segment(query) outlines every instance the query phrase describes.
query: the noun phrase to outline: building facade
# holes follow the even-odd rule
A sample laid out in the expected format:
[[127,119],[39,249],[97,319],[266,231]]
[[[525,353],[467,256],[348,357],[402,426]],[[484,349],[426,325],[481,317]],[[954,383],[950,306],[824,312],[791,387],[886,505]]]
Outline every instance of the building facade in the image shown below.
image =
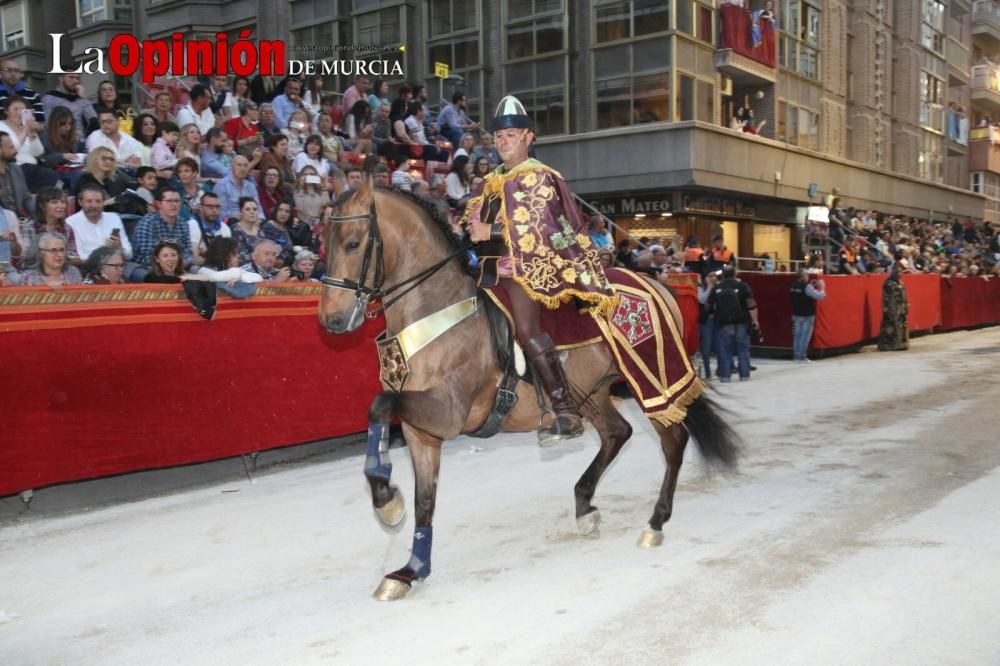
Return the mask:
[[[503,94],[517,94],[533,117],[539,134],[538,155],[563,173],[576,192],[637,235],[709,237],[719,232],[740,256],[767,254],[779,260],[798,257],[804,209],[838,188],[847,206],[940,219],[952,216],[996,219],[1000,211],[1000,149],[994,130],[976,127],[984,119],[1000,119],[1000,6],[988,0],[774,0],[772,22],[760,14],[765,0],[746,0],[743,7],[712,0],[110,0],[8,0],[0,3],[4,49],[35,74],[31,82],[41,90],[53,84],[36,74],[48,68],[48,32],[68,32],[77,59],[88,46],[106,46],[114,34],[130,30],[142,38],[164,38],[176,32],[198,39],[250,29],[256,39],[286,39],[295,59],[374,58],[399,60],[407,80],[426,83],[435,108],[459,88],[467,94],[473,117],[486,118]],[[732,128],[732,117],[741,109],[752,109],[759,130],[756,136]],[[325,89],[343,91],[350,77],[330,76]],[[142,96],[128,81],[115,81],[124,95]],[[449,65],[449,79],[435,78],[435,62]],[[330,47],[354,44],[365,49],[335,52]],[[84,81],[90,91],[96,90],[95,78]]]

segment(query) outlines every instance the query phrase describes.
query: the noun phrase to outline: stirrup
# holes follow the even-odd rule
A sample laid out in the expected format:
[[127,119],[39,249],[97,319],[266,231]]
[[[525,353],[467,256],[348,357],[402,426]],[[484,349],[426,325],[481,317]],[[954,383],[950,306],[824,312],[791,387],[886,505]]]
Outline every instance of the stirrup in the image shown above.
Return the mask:
[[554,445],[562,441],[580,437],[584,431],[583,419],[579,415],[571,413],[563,414],[552,414],[553,418],[552,423],[548,426],[540,424],[537,432],[539,447],[546,447]]

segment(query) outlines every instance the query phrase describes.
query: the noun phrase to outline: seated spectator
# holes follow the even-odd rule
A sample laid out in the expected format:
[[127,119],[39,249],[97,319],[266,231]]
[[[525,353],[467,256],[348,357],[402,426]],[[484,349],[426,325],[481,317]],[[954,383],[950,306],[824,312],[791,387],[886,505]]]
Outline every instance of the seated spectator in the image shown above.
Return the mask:
[[67,242],[65,236],[56,232],[46,231],[40,235],[34,245],[30,247],[23,262],[24,270],[21,274],[21,284],[27,286],[37,286],[46,285],[56,290],[64,285],[82,284],[82,276],[76,267],[67,262]]
[[259,205],[256,200],[250,197],[241,197],[239,201],[239,216],[235,225],[231,227],[232,236],[236,241],[241,264],[248,262],[255,247],[262,238],[260,232],[263,222],[259,215]]
[[350,109],[343,121],[343,128],[348,138],[344,141],[354,152],[364,154],[372,153],[374,148],[372,136],[377,124],[372,121],[372,114],[370,105],[364,100],[358,100]]
[[81,210],[66,219],[66,225],[72,229],[80,257],[89,257],[97,248],[105,246],[120,249],[127,260],[132,257],[132,248],[120,218],[116,213],[104,211],[104,192],[97,184],[90,184],[81,189],[78,199]]
[[331,165],[335,165],[346,169],[348,165],[340,140],[333,131],[333,123],[331,118],[327,115],[320,115],[317,124],[317,134],[320,138],[322,149],[322,157]]
[[470,133],[466,133],[462,135],[459,146],[459,148],[455,151],[454,158],[456,158],[463,155],[471,158],[471,154],[474,149],[476,144],[476,140],[474,135]]
[[192,159],[198,163],[200,171],[200,160],[202,139],[203,135],[197,125],[190,123],[180,127],[180,135],[174,152],[177,158],[180,159],[187,157]]
[[297,110],[292,113],[287,126],[282,132],[288,139],[288,155],[292,160],[296,157],[303,151],[306,139],[310,136],[310,125],[307,112],[303,110]]
[[182,259],[182,247],[177,243],[170,240],[161,240],[155,244],[151,252],[151,261],[148,273],[144,277],[143,282],[148,283],[181,283],[181,278],[185,273],[184,267],[185,263]]
[[[309,246],[311,239],[311,229],[309,225],[298,218],[293,218],[291,204],[287,201],[279,204],[275,211],[275,215],[261,226],[260,236],[278,244],[281,250],[279,261],[281,266],[289,265],[293,258],[295,246]],[[291,235],[294,230],[295,236]]]
[[270,137],[267,142],[269,150],[263,154],[258,167],[262,172],[275,167],[282,176],[282,187],[290,194],[294,189],[296,178],[289,152],[289,138],[281,133]]
[[176,176],[171,182],[172,189],[180,194],[182,201],[180,213],[181,219],[186,220],[200,213],[200,205],[201,199],[205,193],[213,189],[210,184],[198,180],[200,169],[199,163],[190,157],[179,158],[175,168]]
[[[82,173],[82,161],[86,155],[80,152],[80,140],[75,128],[72,112],[64,106],[55,106],[48,116],[47,128],[39,133],[44,152],[39,158],[39,163],[54,170],[59,176],[67,190],[73,191]],[[91,108],[88,102],[87,108]]]
[[89,135],[86,141],[86,150],[91,152],[100,147],[110,149],[118,165],[135,169],[142,165],[142,148],[140,143],[132,137],[120,131],[119,116],[111,110],[103,110],[98,113],[100,128]]
[[391,173],[391,184],[393,188],[406,192],[411,192],[412,185],[415,179],[409,170],[409,160],[402,160],[396,165],[396,169]]
[[344,91],[342,103],[342,110],[344,115],[349,114],[358,101],[367,101],[368,95],[369,80],[367,76],[360,74],[355,77],[355,83]]
[[164,188],[157,193],[156,212],[147,214],[139,220],[134,231],[132,241],[134,261],[144,266],[151,266],[153,258],[152,254],[154,246],[161,241],[173,241],[179,249],[180,257],[184,264],[190,264],[193,258],[190,242],[188,225],[179,219],[181,207],[181,197],[175,190]]
[[239,117],[227,121],[224,126],[224,132],[233,139],[236,150],[250,159],[255,151],[263,147],[263,136],[257,125],[259,116],[257,106],[252,100],[245,100],[240,107]]
[[160,136],[154,141],[151,151],[151,166],[156,170],[159,177],[168,178],[172,177],[177,164],[178,159],[174,151],[180,137],[180,131],[177,125],[168,121],[159,126]]
[[154,117],[159,125],[168,122],[179,126],[177,119],[173,114],[174,103],[171,94],[167,91],[162,91],[157,93],[154,99],[154,105],[152,108],[142,109],[140,113],[150,115]]
[[156,170],[152,167],[140,167],[136,173],[137,182],[136,193],[147,205],[147,212],[153,212],[154,208],[153,203],[155,199],[155,193],[159,186],[159,182]]
[[411,185],[411,192],[417,199],[425,200],[429,194],[430,191],[429,184],[425,181],[421,179],[414,181]]
[[406,115],[403,121],[398,121],[395,125],[397,138],[402,140],[401,153],[409,157],[430,161],[447,162],[450,156],[447,151],[429,142],[426,136],[424,128],[424,109],[419,101],[415,100],[407,105]]
[[260,275],[264,281],[272,281],[278,283],[292,280],[290,267],[276,268],[275,264],[280,252],[278,244],[271,240],[261,239],[254,247],[249,261],[240,267],[244,271]]
[[618,243],[617,249],[616,260],[615,258],[616,265],[624,268],[633,269],[635,260],[631,247],[631,241],[624,239]]
[[382,104],[375,112],[372,122],[375,126],[371,136],[373,146],[373,150],[377,152],[381,155],[385,155],[394,149],[392,144],[393,130],[393,124],[390,120],[391,104]]
[[614,246],[614,239],[607,229],[605,220],[600,214],[591,214],[590,219],[589,234],[592,241],[598,250],[610,249],[613,253]]
[[126,259],[120,248],[105,245],[97,248],[90,254],[83,267],[85,276],[84,284],[99,284],[104,285],[125,284],[124,274]]
[[310,116],[314,118],[322,112],[322,105],[321,101],[324,96],[323,91],[323,77],[314,75],[309,78],[302,91],[301,98],[303,106]]
[[281,202],[289,198],[282,186],[281,175],[277,168],[272,167],[262,172],[260,182],[257,186],[258,198],[265,219],[272,219],[276,205]]
[[293,170],[299,175],[305,166],[310,166],[325,180],[329,175],[332,167],[330,162],[323,155],[323,149],[322,138],[318,135],[314,134],[309,136],[306,140],[302,151],[295,158],[293,162]]
[[490,165],[490,171],[500,164],[499,154],[493,144],[493,136],[488,132],[482,132],[480,135],[480,145],[473,149],[471,156],[472,160],[477,160],[484,157]]
[[[240,216],[240,199],[249,197],[259,204],[257,190],[257,182],[249,176],[250,168],[250,161],[242,155],[237,155],[234,159],[231,171],[226,177],[217,182],[213,189],[219,197],[222,208],[222,217],[224,221]],[[259,211],[259,217],[263,220],[263,212]],[[262,166],[262,170],[266,171],[266,167]]]
[[22,225],[21,234],[26,248],[32,246],[41,235],[47,232],[57,233],[64,238],[64,243],[67,251],[65,258],[68,263],[79,265],[82,259],[77,247],[73,229],[66,224],[67,202],[65,193],[58,188],[53,187],[40,190],[36,196],[34,223]]
[[[293,118],[295,111],[306,111],[301,96],[301,81],[296,78],[289,77],[285,84],[284,92],[273,99],[272,103],[276,118],[276,123],[279,128],[284,129],[288,128]],[[303,129],[308,129],[308,116],[306,116],[306,125]]]
[[206,133],[204,146],[201,154],[200,167],[200,175],[206,179],[217,179],[224,178],[229,171],[221,160],[224,140],[225,135],[220,128],[212,128]]
[[391,188],[391,178],[389,168],[383,164],[377,164],[372,172],[374,184],[379,187],[387,188]]
[[300,281],[319,282],[314,276],[318,259],[318,255],[307,249],[303,249],[295,255],[291,270],[292,278]]
[[217,288],[236,298],[246,298],[253,295],[256,290],[256,283],[264,279],[258,274],[242,270],[239,265],[235,239],[230,238],[216,237],[209,241],[205,255],[205,262],[203,266],[195,267],[192,272],[185,276],[185,281],[202,281],[215,283]]
[[486,157],[481,157],[477,158],[469,158],[474,159],[473,164],[474,164],[472,174],[473,179],[485,179],[492,170],[493,166]]
[[[115,115],[116,118],[121,118],[125,116],[125,110],[118,98],[118,93],[116,87],[111,81],[103,80],[98,84],[97,95],[97,101],[93,104],[93,108],[98,118],[99,125],[99,117],[102,112],[109,112]],[[97,128],[88,128],[89,131],[93,131]]]
[[[67,73],[59,76],[59,82],[56,88],[45,93],[41,99],[44,114],[50,127],[52,114],[56,108],[63,108],[69,111],[73,122],[76,138],[86,136],[90,124],[97,125],[96,113],[87,97],[85,89],[80,83],[80,75],[76,73]],[[71,151],[66,152],[77,152],[76,147]]]
[[[454,145],[458,145],[460,141],[464,144],[464,135],[472,136],[470,133],[479,129],[479,124],[472,121],[466,114],[467,97],[464,92],[457,91],[453,94],[451,104],[445,105],[438,117],[439,132]],[[472,146],[467,147],[463,146],[467,155]]]
[[312,166],[305,166],[301,172],[294,193],[294,205],[300,219],[312,226],[318,222],[324,205],[330,202],[326,179],[320,177]]
[[181,107],[177,114],[177,124],[181,126],[182,130],[189,124],[195,124],[203,135],[216,126],[216,117],[210,107],[213,101],[209,89],[201,84],[196,84],[189,90],[189,104]]
[[88,185],[96,184],[104,190],[107,196],[105,200],[105,208],[113,211],[117,210],[117,197],[121,196],[128,188],[128,182],[123,174],[117,170],[115,157],[112,150],[102,146],[89,151],[86,162],[84,172],[77,184],[77,196]]
[[133,120],[132,127],[132,135],[140,145],[142,166],[152,166],[152,148],[156,141],[160,137],[161,131],[160,125],[153,115],[143,115],[141,114]]
[[[231,167],[232,163],[237,153],[235,149],[235,142],[229,137],[223,134],[221,152],[218,157],[228,174]],[[254,154],[254,158],[250,160],[253,163],[259,162],[260,152]]]
[[365,175],[361,169],[350,167],[345,171],[346,185],[348,191],[358,191],[362,186],[365,179]]
[[7,113],[6,120],[0,121],[0,132],[6,133],[14,145],[16,162],[22,171],[28,187],[33,192],[41,188],[54,186],[60,180],[56,172],[39,162],[39,158],[45,154],[45,149],[39,135],[42,125],[35,121],[33,113],[24,99],[16,94],[7,99]]
[[369,104],[374,114],[382,104],[391,105],[390,92],[390,87],[388,81],[376,78],[369,92],[368,99]]
[[8,282],[8,286],[19,282],[19,276],[12,268],[15,261],[19,259],[28,246],[22,235],[21,224],[13,211],[0,208],[0,274],[14,273],[12,277]]
[[458,206],[460,201],[464,207],[465,200],[469,197],[471,190],[471,169],[469,163],[469,158],[465,155],[459,155],[454,158],[451,169],[445,180],[446,184],[446,193],[453,206]]
[[221,206],[218,195],[213,192],[206,192],[202,197],[199,213],[189,218],[187,222],[188,226],[194,265],[202,264],[204,255],[207,248],[207,244],[212,238],[219,237],[229,238],[232,234],[230,227],[221,220]]
[[282,128],[277,125],[276,121],[276,117],[273,105],[269,103],[259,104],[259,115],[260,119],[258,125],[261,135],[263,145],[266,145],[271,136],[280,135]]
[[838,268],[840,273],[845,274],[856,275],[860,273],[858,266],[857,254],[855,250],[855,244],[852,238],[846,239],[844,245],[839,252]]

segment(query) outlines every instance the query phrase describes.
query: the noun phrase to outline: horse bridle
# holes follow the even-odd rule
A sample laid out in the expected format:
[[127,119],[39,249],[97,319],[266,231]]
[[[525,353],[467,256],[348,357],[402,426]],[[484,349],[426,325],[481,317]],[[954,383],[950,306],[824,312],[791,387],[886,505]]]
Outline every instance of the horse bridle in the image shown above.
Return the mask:
[[[369,212],[365,214],[330,217],[327,222],[335,224],[363,220],[368,220],[369,225],[367,241],[359,279],[355,281],[324,276],[321,281],[327,287],[354,291],[356,303],[350,324],[354,322],[360,312],[364,312],[368,319],[374,318],[383,313],[392,305],[447,264],[451,260],[468,250],[468,242],[463,242],[460,247],[432,266],[390,287],[383,289],[384,271],[383,243],[379,228],[374,195],[372,198]],[[368,308],[372,301],[382,299],[407,285],[409,287],[377,308]],[[365,281],[374,263],[374,273],[371,287],[365,286]]]

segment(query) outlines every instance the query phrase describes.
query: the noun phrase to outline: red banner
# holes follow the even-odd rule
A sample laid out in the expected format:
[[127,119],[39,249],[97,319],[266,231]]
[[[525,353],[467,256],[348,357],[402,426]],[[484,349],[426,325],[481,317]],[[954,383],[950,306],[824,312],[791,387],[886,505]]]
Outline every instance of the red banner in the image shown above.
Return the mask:
[[1000,322],[1000,279],[992,278],[985,280],[981,278],[941,278],[941,298],[942,314],[941,329],[946,330]]
[[750,11],[744,8],[731,4],[724,4],[719,7],[722,31],[721,39],[723,48],[729,48],[738,53],[770,67],[776,67],[776,30],[765,21],[760,21],[760,41],[755,47],[753,43],[752,22]]

